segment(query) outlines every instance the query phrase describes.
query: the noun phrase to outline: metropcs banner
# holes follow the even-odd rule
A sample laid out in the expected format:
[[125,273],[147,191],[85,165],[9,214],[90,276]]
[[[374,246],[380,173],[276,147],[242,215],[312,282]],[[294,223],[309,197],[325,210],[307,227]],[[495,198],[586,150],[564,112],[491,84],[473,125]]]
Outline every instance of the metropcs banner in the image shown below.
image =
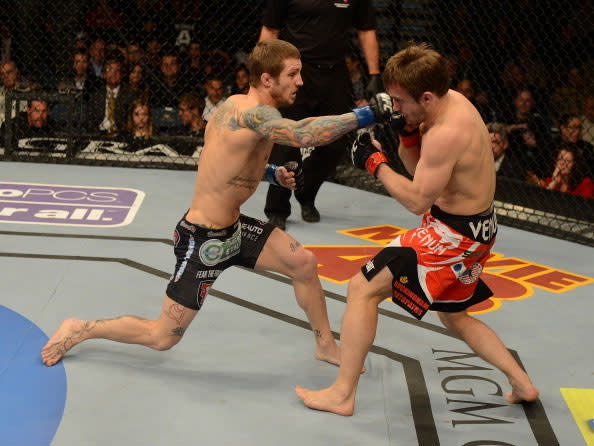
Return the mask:
[[27,224],[41,224],[73,226],[111,227],[127,225],[131,223],[145,196],[144,192],[135,189],[114,187],[84,186],[76,186],[30,183],[0,182],[0,222]]
[[[469,312],[474,314],[488,312],[498,309],[504,301],[509,301],[528,298],[532,296],[535,288],[555,293],[562,293],[594,282],[594,278],[588,277],[513,257],[508,257],[493,251],[481,275],[482,280],[486,282],[494,293],[493,297],[469,308]],[[348,245],[340,246],[305,246],[315,253],[318,259],[318,273],[320,278],[337,283],[346,283],[363,265],[380,251],[382,247],[406,229],[390,225],[381,225],[337,231],[342,234],[373,243],[375,245],[357,246]]]

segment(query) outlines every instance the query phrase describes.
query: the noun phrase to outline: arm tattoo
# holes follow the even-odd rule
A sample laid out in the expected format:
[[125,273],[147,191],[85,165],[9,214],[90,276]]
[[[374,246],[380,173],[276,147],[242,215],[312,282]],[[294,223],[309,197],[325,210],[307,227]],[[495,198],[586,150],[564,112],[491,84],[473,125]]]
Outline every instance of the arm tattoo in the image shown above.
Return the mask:
[[297,251],[297,249],[301,246],[299,242],[297,241],[295,241],[290,243],[290,248],[293,253]]
[[251,190],[255,190],[258,186],[261,180],[250,179],[252,178],[245,178],[236,176],[227,182],[228,185],[236,187],[243,188]]
[[309,118],[297,121],[282,118],[279,111],[273,107],[260,104],[245,111],[243,115],[245,126],[251,129],[276,143],[296,147],[304,147],[326,145],[352,130],[357,129],[358,123],[355,113],[346,113],[341,115],[325,116]]
[[315,337],[320,338],[322,337],[321,331],[317,329],[315,329],[313,330]]

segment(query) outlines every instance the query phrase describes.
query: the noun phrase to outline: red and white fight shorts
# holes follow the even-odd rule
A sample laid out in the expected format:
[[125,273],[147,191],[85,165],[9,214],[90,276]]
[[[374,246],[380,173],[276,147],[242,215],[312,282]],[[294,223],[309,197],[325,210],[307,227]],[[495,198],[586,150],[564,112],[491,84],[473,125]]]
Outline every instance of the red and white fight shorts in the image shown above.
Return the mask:
[[493,206],[481,214],[466,216],[448,214],[435,205],[424,214],[421,227],[406,232],[398,236],[391,242],[362,268],[363,275],[370,280],[387,265],[393,275],[392,300],[420,320],[429,309],[444,312],[459,312],[492,296],[492,292],[479,277],[495,240],[497,229],[497,221]]

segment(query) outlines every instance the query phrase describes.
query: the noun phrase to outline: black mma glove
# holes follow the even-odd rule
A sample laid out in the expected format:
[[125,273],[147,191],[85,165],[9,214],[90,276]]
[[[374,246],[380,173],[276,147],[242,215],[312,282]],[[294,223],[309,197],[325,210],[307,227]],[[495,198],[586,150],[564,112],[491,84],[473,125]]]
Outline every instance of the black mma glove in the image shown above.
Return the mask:
[[366,99],[369,99],[375,95],[383,91],[383,83],[379,74],[371,74],[368,83],[366,87]]
[[393,113],[392,100],[388,94],[383,92],[375,95],[369,100],[369,105],[353,109],[353,111],[357,116],[359,127],[365,127],[375,123],[384,124],[390,122]]
[[400,134],[403,130],[406,124],[406,121],[404,117],[398,112],[394,112],[391,119],[389,124],[391,128],[396,134]]
[[298,162],[294,161],[289,161],[283,165],[287,171],[296,173],[294,177],[296,184],[296,191],[300,191],[304,185],[304,176],[303,171],[301,167]]
[[400,136],[400,142],[406,147],[411,147],[415,146],[419,144],[420,138],[419,128],[417,127],[414,129],[409,131],[405,130],[406,122],[405,118],[399,113],[395,112],[392,116],[392,118],[390,122],[390,126],[393,131]]
[[361,169],[365,169],[375,177],[377,169],[381,163],[390,164],[385,154],[376,148],[372,143],[370,133],[365,131],[360,134],[353,143],[351,151],[351,159],[354,166]]

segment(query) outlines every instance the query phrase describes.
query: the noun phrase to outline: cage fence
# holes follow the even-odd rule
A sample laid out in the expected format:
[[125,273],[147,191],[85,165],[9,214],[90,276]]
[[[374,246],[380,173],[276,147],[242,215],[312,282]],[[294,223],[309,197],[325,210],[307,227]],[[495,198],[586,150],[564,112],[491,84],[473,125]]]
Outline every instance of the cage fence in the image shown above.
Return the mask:
[[[247,58],[259,35],[264,1],[114,0],[26,0],[0,4],[0,114],[1,134],[0,160],[180,169],[195,169],[204,140],[204,126],[215,108],[228,95],[246,92]],[[451,88],[465,95],[475,106],[490,130],[497,171],[496,203],[500,220],[506,224],[594,246],[594,208],[591,194],[594,163],[594,60],[593,3],[558,0],[444,1],[422,0],[375,0],[381,64],[410,41],[428,42],[445,56],[451,76]],[[373,177],[350,166],[345,146],[345,156],[331,180],[385,195],[385,190]],[[353,104],[365,99],[366,65],[353,31],[352,50],[347,56],[352,83]],[[558,185],[553,179],[562,171],[566,182]],[[396,158],[392,157],[395,170],[406,173]],[[106,86],[118,88],[117,98],[112,98]]]

